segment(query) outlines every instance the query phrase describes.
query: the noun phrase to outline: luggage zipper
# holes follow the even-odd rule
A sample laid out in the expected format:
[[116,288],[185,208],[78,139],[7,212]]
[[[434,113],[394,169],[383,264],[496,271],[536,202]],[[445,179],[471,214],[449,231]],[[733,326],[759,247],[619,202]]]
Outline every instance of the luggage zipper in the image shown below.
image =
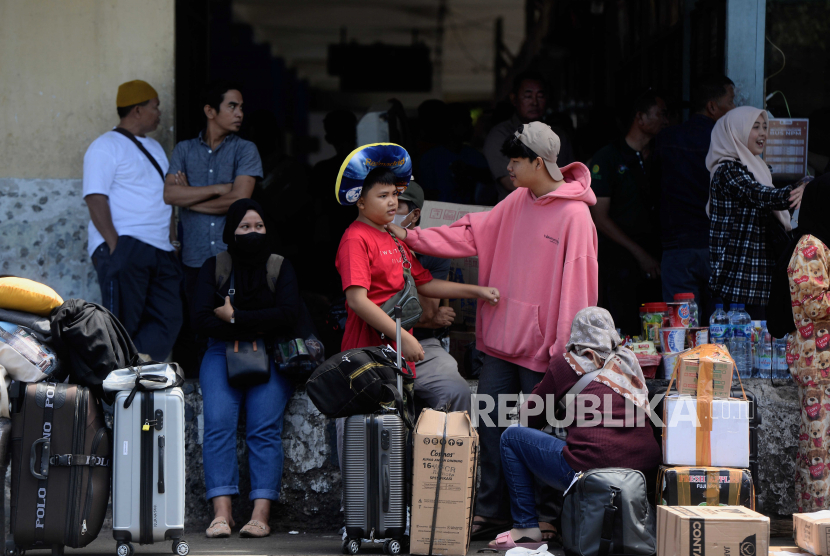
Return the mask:
[[349,375],[350,383],[350,388],[351,388],[353,380],[368,370],[375,367],[383,367],[384,365],[380,363],[372,362],[366,364],[354,371]]
[[375,532],[380,533],[380,525],[381,523],[379,505],[379,492],[378,483],[380,479],[380,475],[377,463],[379,458],[378,443],[378,421],[380,417],[376,415],[367,415],[368,460],[368,473],[369,479],[367,493],[367,536],[374,541]]
[[[67,513],[66,527],[64,537],[74,545],[78,545],[79,535],[79,531],[75,528],[76,524],[81,485],[78,479],[79,467],[69,467],[70,476],[68,493],[69,492],[71,499]],[[87,395],[87,390],[81,387],[77,387],[77,392],[75,398],[74,418],[73,429],[72,453],[80,453],[81,448],[85,439],[85,435]],[[81,414],[82,409],[84,414]]]
[[[88,487],[81,530],[81,535],[83,536],[88,532],[87,523],[91,509],[94,485],[92,478],[92,473],[96,467],[91,467],[89,472]],[[91,448],[91,456],[95,456],[98,448],[107,428],[103,427],[96,432]]]
[[141,436],[140,493],[140,529],[139,534],[140,544],[153,544],[152,515],[153,487],[152,483],[153,469],[153,455],[154,447],[152,441],[154,427],[150,425],[144,431],[145,425],[149,425],[153,419],[154,404],[153,392],[143,392],[141,402],[141,427],[139,432]]

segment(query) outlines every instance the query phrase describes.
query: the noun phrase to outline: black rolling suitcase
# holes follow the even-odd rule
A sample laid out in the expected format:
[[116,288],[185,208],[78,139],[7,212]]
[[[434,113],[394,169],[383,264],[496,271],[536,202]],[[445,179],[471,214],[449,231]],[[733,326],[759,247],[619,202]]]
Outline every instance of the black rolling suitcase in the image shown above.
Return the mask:
[[[394,410],[386,412],[351,416],[346,419],[343,442],[343,460],[342,464],[346,537],[342,543],[343,554],[357,554],[363,540],[384,540],[383,553],[395,555],[401,553],[406,526],[408,477],[407,470],[407,446],[408,430],[404,421]],[[398,349],[397,364],[401,369],[400,345],[401,341],[400,308],[396,306],[397,342]],[[398,392],[403,393],[402,377],[398,373],[397,382]]]
[[111,436],[105,425],[100,403],[87,388],[75,385],[42,382],[31,384],[14,383],[11,390],[12,400],[10,533],[6,543],[6,556],[14,556],[26,550],[50,547],[53,555],[63,554],[65,545],[75,548],[85,547],[96,538],[103,524],[109,497],[111,469]]

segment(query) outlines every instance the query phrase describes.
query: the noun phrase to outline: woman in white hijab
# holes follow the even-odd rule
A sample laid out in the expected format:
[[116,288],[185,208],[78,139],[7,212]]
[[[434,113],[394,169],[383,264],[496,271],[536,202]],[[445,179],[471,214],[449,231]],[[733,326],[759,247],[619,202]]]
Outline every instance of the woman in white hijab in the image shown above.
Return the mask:
[[718,120],[712,132],[710,148],[706,160],[711,178],[708,212],[711,220],[710,233],[710,262],[712,269],[710,285],[715,295],[721,297],[725,303],[743,303],[753,319],[763,319],[770,292],[771,278],[777,257],[770,238],[791,229],[788,208],[798,208],[805,185],[800,183],[777,189],[773,187],[772,178],[769,168],[760,156],[764,151],[768,130],[768,117],[766,111],[748,106],[734,109]]

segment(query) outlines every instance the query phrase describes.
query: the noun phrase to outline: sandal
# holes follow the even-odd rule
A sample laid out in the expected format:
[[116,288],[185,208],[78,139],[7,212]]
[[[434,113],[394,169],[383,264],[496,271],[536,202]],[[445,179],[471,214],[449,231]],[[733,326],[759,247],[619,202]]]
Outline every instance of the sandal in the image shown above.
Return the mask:
[[264,524],[257,520],[250,520],[240,531],[240,538],[259,538],[268,537],[270,534],[270,528],[268,525]]
[[546,544],[545,542],[538,542],[528,537],[523,537],[517,541],[513,541],[509,530],[498,535],[495,540],[490,542],[488,546],[489,548],[499,550],[508,550],[514,548],[525,548],[531,550],[537,550],[542,546]]
[[220,517],[213,520],[206,531],[206,538],[228,538],[231,534],[231,529],[226,519],[221,517]]
[[539,521],[539,525],[542,535],[542,540],[546,542],[550,542],[555,544],[562,545],[563,540],[561,534],[553,523]]
[[[508,522],[500,522],[476,520],[472,522],[473,531],[471,535],[471,540],[485,540],[490,538],[495,534],[497,534],[505,528],[510,526]],[[474,528],[479,527],[477,530]]]

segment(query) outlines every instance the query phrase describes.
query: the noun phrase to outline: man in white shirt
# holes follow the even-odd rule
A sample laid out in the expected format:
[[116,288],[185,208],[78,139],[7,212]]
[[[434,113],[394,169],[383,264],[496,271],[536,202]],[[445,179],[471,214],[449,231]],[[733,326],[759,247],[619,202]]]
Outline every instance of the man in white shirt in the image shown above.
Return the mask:
[[130,335],[138,351],[160,361],[165,360],[171,352],[183,320],[180,293],[182,273],[175,251],[176,242],[171,209],[163,200],[164,174],[168,168],[168,161],[161,144],[145,135],[159,127],[160,115],[158,94],[147,82],[137,80],[119,85],[116,104],[120,120],[119,126],[97,138],[89,147],[84,157],[83,192],[91,217],[88,229],[88,252],[97,271],[103,305],[119,319]]

